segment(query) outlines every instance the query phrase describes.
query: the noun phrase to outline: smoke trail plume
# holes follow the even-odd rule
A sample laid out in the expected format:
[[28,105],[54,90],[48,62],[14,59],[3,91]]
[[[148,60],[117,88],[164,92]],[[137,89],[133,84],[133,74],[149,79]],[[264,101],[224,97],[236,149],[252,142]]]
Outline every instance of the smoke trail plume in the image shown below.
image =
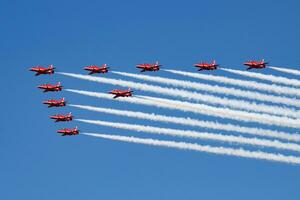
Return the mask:
[[[238,121],[253,122],[264,124],[282,126],[284,127],[299,128],[300,126],[299,120],[295,120],[287,118],[271,116],[245,112],[241,111],[237,111],[224,108],[217,108],[205,105],[199,104],[195,104],[187,102],[183,102],[165,99],[160,98],[156,98],[145,96],[139,96],[139,98],[135,97],[129,98],[119,98],[114,100],[144,105],[155,106],[160,108],[164,108],[178,110],[212,116],[236,120]],[[83,95],[91,96],[101,98],[109,99],[113,98],[110,95],[101,93],[85,91],[80,90],[66,89],[67,91]]]
[[248,138],[240,136],[227,135],[210,133],[204,132],[200,132],[185,130],[174,129],[157,127],[151,126],[147,126],[134,124],[120,123],[104,121],[96,120],[76,119],[76,121],[103,126],[105,126],[122,129],[155,134],[162,134],[171,136],[184,137],[206,140],[213,140],[223,142],[235,143],[240,144],[274,148],[287,150],[300,152],[300,145],[293,143],[284,143],[279,141],[275,141],[264,139],[252,138]]
[[[264,91],[268,92],[272,92],[278,94],[298,95],[299,93],[293,88],[285,87],[273,84],[272,85],[263,83],[259,83],[254,81],[248,81],[244,80],[236,79],[220,76],[211,75],[195,73],[188,72],[184,71],[172,70],[165,70],[167,69],[163,70],[172,73],[190,77],[199,79],[212,81],[224,84],[232,85],[246,88]],[[293,106],[300,107],[300,101],[295,98],[290,98],[282,97],[271,95],[272,101],[275,103],[280,103]]]
[[228,108],[218,108],[201,104],[197,104],[188,102],[179,101],[167,99],[152,97],[148,96],[136,95],[138,97],[147,100],[151,100],[157,104],[162,103],[171,107],[172,105],[177,109],[196,113],[218,117],[231,119],[240,121],[251,122],[255,122],[263,124],[273,125],[294,128],[300,128],[300,123],[299,125],[300,119],[295,119],[280,117],[264,114],[260,114],[241,111],[226,109]]
[[211,104],[218,105],[227,106],[232,108],[264,113],[267,113],[275,115],[292,116],[297,118],[299,113],[291,110],[276,106],[270,106],[262,104],[258,104],[240,100],[229,99],[225,98],[220,98],[215,96],[202,94],[193,92],[189,92],[185,90],[181,90],[170,88],[166,88],[147,84],[137,83],[136,82],[119,80],[100,77],[94,77],[86,75],[74,74],[68,73],[64,73],[60,72],[60,74],[82,79],[87,80],[105,83],[107,84],[118,85],[132,88],[136,89],[155,93],[160,94],[189,99],[200,101]]
[[293,86],[299,87],[300,85],[300,81],[296,79],[291,79],[283,77],[270,75],[269,74],[267,75],[259,73],[246,71],[237,70],[224,68],[220,68],[223,70],[232,73],[236,74],[253,78],[261,79],[262,80],[266,80],[271,82],[276,83]]
[[[276,103],[285,104],[288,98],[275,98],[279,96],[268,95],[256,92],[231,88],[223,87],[215,85],[213,87],[212,85],[195,82],[186,81],[174,79],[160,77],[156,76],[152,76],[122,72],[113,71],[112,73],[133,78],[160,83],[173,86],[193,89],[202,91],[206,91],[214,93],[229,95],[251,99],[269,102]],[[209,79],[209,77],[215,77],[211,75],[200,74],[190,73],[196,76],[191,76],[193,77],[198,77],[199,74],[201,78],[210,80]],[[184,72],[173,70],[166,70],[164,71],[185,75],[190,74],[189,72]],[[218,80],[214,80],[219,82],[221,82]],[[221,78],[223,77],[218,77]]]
[[[234,88],[229,88],[217,86],[212,86],[207,84],[203,84],[194,82],[177,80],[175,79],[165,78],[154,76],[143,75],[139,74],[135,74],[123,72],[118,72],[116,71],[111,73],[113,73],[124,76],[138,79],[143,80],[155,82],[173,86],[177,86],[185,88],[188,88],[222,94],[231,95],[239,97],[244,97],[256,100],[260,100],[274,103],[273,97],[277,97],[272,95],[267,95],[255,92],[239,90]],[[300,116],[300,112],[294,109],[289,108],[289,109],[276,106],[271,106],[263,104],[257,104],[231,99],[224,98],[220,98],[213,96],[204,95],[200,95],[199,98],[195,98],[195,100],[203,100],[203,102],[209,103],[211,102],[216,104],[228,106],[234,108],[242,109],[250,111],[269,113],[269,114],[287,116],[297,118]],[[284,99],[281,101],[275,103],[281,103],[281,104],[285,103]],[[191,96],[196,93],[190,93]],[[224,102],[226,100],[229,102]],[[275,101],[279,99],[275,99]]]
[[151,139],[147,138],[147,139],[140,138],[115,135],[111,135],[91,133],[81,133],[84,135],[90,136],[119,141],[150,145],[153,146],[157,146],[187,150],[191,150],[196,151],[216,154],[248,158],[260,159],[263,160],[293,164],[300,164],[300,158],[293,156],[286,156],[281,154],[277,154],[269,153],[258,151],[248,151],[243,149],[239,149],[220,147],[214,147],[207,145],[202,145],[190,143],[161,140]]
[[289,73],[290,74],[299,76],[300,75],[300,71],[298,70],[290,69],[286,68],[282,68],[270,66],[269,68],[271,68],[271,69],[286,73]]
[[108,108],[88,106],[84,105],[75,105],[71,104],[70,106],[91,111],[99,112],[103,113],[116,115],[120,116],[131,117],[146,120],[156,121],[184,125],[196,127],[226,131],[230,131],[235,132],[252,135],[281,139],[298,142],[300,141],[300,134],[293,134],[265,129],[257,128],[245,127],[237,125],[229,124],[224,124],[216,122],[199,120],[195,119],[179,117],[168,116],[164,115],[160,115],[152,113],[139,112],[124,110],[120,110]]

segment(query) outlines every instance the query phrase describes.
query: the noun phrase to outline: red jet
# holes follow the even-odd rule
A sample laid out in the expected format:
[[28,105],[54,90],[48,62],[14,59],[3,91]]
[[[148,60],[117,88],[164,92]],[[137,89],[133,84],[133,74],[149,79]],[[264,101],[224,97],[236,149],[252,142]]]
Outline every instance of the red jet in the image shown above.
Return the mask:
[[78,131],[77,125],[76,127],[72,129],[66,128],[58,130],[57,133],[61,133],[62,135],[60,136],[64,136],[68,135],[66,136],[78,135],[79,133],[79,129]]
[[45,90],[42,92],[57,91],[61,91],[62,89],[61,83],[59,82],[55,85],[47,84],[39,85],[38,88]]
[[253,68],[259,69],[264,68],[265,68],[268,63],[269,62],[265,62],[263,58],[261,61],[254,61],[250,60],[252,61],[248,61],[244,63],[243,64],[249,67],[246,69],[249,70]]
[[47,104],[48,106],[48,108],[53,107],[59,107],[66,106],[66,102],[64,98],[60,99],[62,100],[56,100],[52,99],[44,101],[43,100],[43,104]]
[[72,117],[71,111],[69,114],[65,115],[58,115],[60,114],[56,115],[50,116],[50,118],[56,120],[53,122],[61,122],[72,121],[73,119],[73,115]]
[[85,67],[84,70],[90,71],[89,75],[90,73],[90,75],[96,73],[107,73],[108,71],[109,66],[108,68],[107,65],[108,64],[106,64],[102,65],[101,67],[99,67],[95,65]]
[[122,90],[116,89],[109,92],[111,94],[116,95],[112,98],[124,97],[128,97],[132,96],[132,94],[133,90],[132,92],[130,88],[127,90]]
[[51,65],[47,68],[40,66],[33,67],[28,70],[36,72],[35,76],[37,76],[41,74],[54,74],[54,69],[56,68],[52,66],[54,65]]
[[199,71],[204,70],[216,70],[219,65],[215,63],[217,62],[215,60],[211,63],[202,62],[194,64],[194,66],[199,68],[198,72]]
[[161,66],[157,60],[155,64],[151,64],[147,63],[141,64],[136,65],[137,68],[142,69],[141,72],[150,71],[158,71],[162,65]]

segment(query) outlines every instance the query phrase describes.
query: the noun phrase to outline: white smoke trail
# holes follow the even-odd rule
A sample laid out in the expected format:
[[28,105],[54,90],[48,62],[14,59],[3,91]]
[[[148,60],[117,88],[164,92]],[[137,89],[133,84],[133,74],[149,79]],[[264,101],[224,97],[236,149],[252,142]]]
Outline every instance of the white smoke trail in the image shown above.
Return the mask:
[[121,116],[130,117],[146,120],[156,121],[184,125],[205,128],[226,131],[230,131],[253,135],[268,137],[282,139],[286,140],[300,142],[300,134],[293,134],[265,129],[245,127],[231,124],[224,124],[216,122],[208,121],[204,121],[195,119],[179,117],[168,116],[164,115],[160,115],[152,113],[139,112],[124,110],[120,110],[108,108],[97,107],[82,105],[75,105],[71,104],[70,106],[91,111],[99,112]]
[[224,98],[220,98],[215,96],[202,94],[193,92],[189,92],[185,90],[181,90],[170,88],[163,88],[163,87],[146,84],[138,83],[130,81],[126,81],[106,78],[100,77],[94,77],[86,75],[75,74],[69,73],[65,73],[59,72],[61,74],[72,77],[86,80],[99,82],[109,84],[123,86],[150,92],[178,97],[200,101],[207,103],[225,106],[238,109],[243,109],[249,111],[268,113],[270,114],[277,115],[290,116],[298,118],[300,113],[291,110],[276,106],[270,106],[262,104],[258,104],[240,100],[236,100]]
[[300,152],[300,145],[293,143],[284,143],[279,141],[275,141],[264,139],[252,138],[248,138],[240,136],[226,135],[203,132],[200,132],[185,130],[174,129],[157,127],[151,126],[147,126],[134,124],[120,123],[104,121],[96,120],[76,119],[76,121],[103,126],[105,126],[122,129],[135,131],[140,132],[145,132],[155,134],[162,134],[171,136],[184,137],[192,138],[196,139],[211,140],[225,142],[241,144],[251,145],[255,146],[268,147],[287,150],[293,151]]
[[[195,104],[187,102],[182,102],[159,98],[154,98],[146,96],[139,96],[140,98],[135,97],[127,98],[119,98],[114,100],[144,105],[155,106],[161,108],[165,108],[175,110],[180,110],[186,112],[191,112],[211,116],[224,118],[231,119],[239,121],[251,122],[255,122],[263,124],[282,126],[285,127],[300,128],[299,120],[295,120],[287,118],[271,116],[269,115],[262,115],[258,114],[232,110],[224,108],[217,108],[201,104]],[[64,89],[67,91],[79,94],[101,98],[112,99],[111,95],[101,93],[69,89]]]
[[221,68],[221,70],[236,74],[253,78],[262,79],[260,80],[265,80],[269,81],[273,83],[277,83],[287,85],[299,87],[300,85],[300,81],[296,79],[291,79],[279,76],[274,76],[269,74],[267,75],[259,73],[246,71],[237,70],[224,68]]
[[192,150],[202,152],[239,157],[250,158],[279,162],[291,164],[300,164],[300,158],[293,156],[286,156],[281,154],[277,154],[269,153],[258,151],[250,151],[242,149],[238,149],[222,147],[215,147],[207,145],[201,145],[193,143],[178,142],[162,140],[151,139],[149,138],[145,139],[141,138],[124,136],[116,135],[111,135],[91,133],[81,133],[84,135],[90,136],[119,141],[150,145],[153,146],[157,146],[187,150]]
[[105,99],[122,102],[137,104],[141,105],[154,106],[160,108],[174,109],[172,108],[174,107],[170,107],[164,104],[165,103],[155,104],[152,100],[148,100],[134,97],[126,98],[119,98],[113,99],[113,95],[104,93],[93,92],[81,90],[67,89],[64,90],[66,91],[78,94],[94,97],[98,98]]
[[[225,84],[237,86],[247,88],[259,90],[263,91],[272,92],[278,94],[299,95],[299,93],[296,89],[288,87],[285,87],[273,84],[272,85],[268,84],[260,83],[253,81],[249,81],[236,79],[220,76],[210,75],[197,73],[185,72],[187,71],[169,70],[165,69],[164,71],[166,71],[172,73],[190,77],[199,79],[212,81]],[[298,107],[300,107],[300,101],[295,98],[289,98],[276,96],[272,95],[273,102],[276,103],[281,103]]]
[[224,118],[232,119],[240,121],[250,122],[254,122],[271,125],[282,126],[293,128],[300,128],[300,119],[293,119],[284,117],[280,117],[264,114],[259,114],[246,112],[242,111],[232,110],[225,108],[218,108],[201,104],[197,104],[188,102],[179,101],[167,99],[151,97],[147,96],[137,95],[135,96],[147,100],[151,100],[157,104],[162,103],[171,107],[173,105],[175,108],[185,110],[191,112],[207,115]]
[[[160,77],[156,76],[152,76],[122,72],[112,71],[112,73],[133,78],[160,83],[180,87],[193,89],[202,91],[206,91],[214,93],[229,95],[251,99],[269,102],[276,103],[285,104],[287,99],[289,100],[289,98],[275,98],[279,96],[269,95],[268,95],[256,92],[244,90],[239,90],[241,89],[223,87],[215,85],[213,87],[212,85],[195,82],[186,81],[174,79]],[[173,70],[164,70],[168,72],[173,72],[178,74],[177,71],[180,74],[186,75],[187,74],[184,72]],[[206,79],[208,79],[204,77],[214,77],[216,76],[209,75],[199,74],[202,78]],[[188,75],[190,73],[188,72],[187,72]],[[195,74],[197,78],[197,74]]]
[[[165,84],[168,85],[177,86],[185,88],[189,88],[197,90],[208,91],[214,93],[224,94],[229,95],[233,95],[239,97],[244,97],[256,100],[260,100],[270,102],[274,102],[272,97],[277,97],[272,95],[267,95],[255,92],[240,90],[233,88],[229,88],[217,86],[212,86],[207,84],[195,83],[197,82],[182,81],[173,79],[137,74],[122,72],[113,71],[112,73],[128,77]],[[231,103],[225,102],[223,101],[229,99],[225,98],[219,98],[214,96],[202,95],[198,97],[205,102],[209,101],[208,103],[212,102],[213,103],[221,105],[225,105],[234,108],[242,109],[250,111],[261,112],[268,113],[276,115],[288,116],[292,117],[299,118],[300,112],[294,109],[289,108],[289,109],[276,106],[269,106],[264,104],[260,104],[256,105],[256,104],[243,101],[239,101],[230,99]],[[285,103],[285,99],[281,99],[283,100],[275,103],[281,103],[281,104]],[[204,97],[210,97],[208,99]],[[197,97],[196,100],[200,100]],[[244,105],[240,105],[241,102]]]
[[270,66],[269,68],[271,68],[271,69],[286,73],[292,74],[295,75],[300,76],[300,71],[298,70],[290,69],[286,68],[282,68]]

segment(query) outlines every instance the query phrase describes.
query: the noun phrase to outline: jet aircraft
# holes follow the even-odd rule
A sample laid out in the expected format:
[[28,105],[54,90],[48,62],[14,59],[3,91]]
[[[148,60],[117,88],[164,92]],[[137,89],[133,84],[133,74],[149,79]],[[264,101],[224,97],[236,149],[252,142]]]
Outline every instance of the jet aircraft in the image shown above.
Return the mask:
[[48,108],[53,107],[59,107],[66,106],[66,102],[64,98],[63,98],[59,100],[50,99],[50,100],[43,101],[43,105],[44,104],[48,105]]
[[212,63],[200,62],[193,65],[198,68],[199,68],[198,71],[205,70],[216,70],[219,65],[217,64],[216,63],[215,59]]
[[261,61],[253,61],[253,60],[245,62],[246,63],[242,63],[247,66],[249,67],[245,70],[249,70],[254,68],[258,69],[265,68],[267,66],[268,62],[265,62],[263,58]]
[[128,90],[123,90],[115,89],[109,92],[111,94],[116,95],[112,98],[124,97],[128,97],[132,96],[133,91],[129,88]]
[[36,72],[35,76],[37,76],[43,74],[53,74],[54,72],[55,67],[52,65],[50,65],[50,66],[46,68],[47,67],[38,66],[30,68],[29,71],[31,71]]
[[61,83],[59,81],[56,85],[48,84],[43,84],[38,86],[39,89],[43,89],[44,91],[42,92],[57,91],[61,91],[62,89]]
[[109,68],[108,66],[107,68],[107,64],[104,64],[100,67],[95,65],[87,66],[83,69],[89,71],[90,71],[89,75],[96,73],[107,73]]
[[56,132],[61,134],[61,136],[67,136],[78,135],[79,133],[79,129],[78,131],[77,125],[76,127],[72,129],[68,128],[61,129]]
[[137,68],[141,69],[141,72],[150,71],[158,71],[162,65],[160,64],[159,63],[157,60],[155,64],[151,64],[147,63],[141,64],[136,65]]
[[58,114],[56,115],[50,116],[50,118],[56,120],[53,122],[61,122],[72,121],[73,119],[73,115],[72,117],[71,111],[69,114],[65,115]]

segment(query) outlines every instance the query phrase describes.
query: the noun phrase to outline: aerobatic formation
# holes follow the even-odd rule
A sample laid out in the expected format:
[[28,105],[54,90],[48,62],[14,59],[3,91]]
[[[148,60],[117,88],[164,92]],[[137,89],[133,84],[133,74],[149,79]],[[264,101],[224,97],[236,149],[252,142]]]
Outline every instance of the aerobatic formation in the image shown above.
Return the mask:
[[[207,71],[220,69],[226,73],[232,73],[255,80],[245,80],[210,74],[167,69],[161,69],[162,65],[158,62],[137,64],[136,68],[140,70],[140,74],[112,71],[110,73],[143,81],[172,86],[172,88],[132,81],[104,77],[110,70],[107,64],[99,65],[91,65],[81,68],[88,73],[78,74],[55,71],[55,67],[51,64],[47,67],[39,66],[31,67],[29,71],[35,72],[35,76],[56,74],[78,79],[91,81],[120,87],[104,93],[72,89],[66,89],[60,82],[43,84],[36,86],[45,93],[66,91],[72,93],[104,99],[111,99],[122,102],[173,110],[183,111],[186,115],[190,113],[213,117],[219,119],[214,121],[206,121],[192,118],[188,116],[184,117],[178,117],[170,115],[164,115],[119,109],[70,104],[63,97],[41,101],[49,108],[56,107],[74,108],[107,114],[172,124],[177,124],[215,131],[219,133],[207,132],[200,132],[191,130],[139,125],[98,120],[82,119],[73,116],[71,112],[67,113],[56,113],[48,117],[56,123],[67,122],[71,121],[153,134],[159,134],[177,137],[185,137],[193,139],[210,140],[222,142],[219,146],[201,145],[197,143],[179,142],[173,141],[115,135],[80,132],[77,126],[62,127],[56,131],[62,136],[84,135],[119,141],[171,148],[191,150],[209,153],[232,156],[265,160],[293,164],[300,164],[300,157],[295,154],[300,152],[300,134],[292,132],[300,128],[300,104],[299,100],[300,94],[300,79],[246,71],[253,69],[262,69],[268,67],[279,72],[288,73],[296,77],[300,75],[300,71],[271,66],[263,59],[257,61],[251,60],[241,63],[246,66],[245,71],[223,68],[214,60],[210,62],[199,62],[192,65],[200,71]],[[154,72],[160,70],[170,74],[175,74],[204,81],[216,82],[222,86],[162,77],[145,75],[144,72]],[[148,96],[134,93],[132,90],[159,94],[161,96],[171,96],[172,98]],[[274,150],[263,151],[252,149],[247,151],[247,144],[259,148],[266,147]],[[224,142],[230,145],[239,145],[244,147],[233,148],[223,146]],[[287,155],[279,153],[278,150],[293,151],[294,153]],[[249,123],[261,124],[261,129]]]

